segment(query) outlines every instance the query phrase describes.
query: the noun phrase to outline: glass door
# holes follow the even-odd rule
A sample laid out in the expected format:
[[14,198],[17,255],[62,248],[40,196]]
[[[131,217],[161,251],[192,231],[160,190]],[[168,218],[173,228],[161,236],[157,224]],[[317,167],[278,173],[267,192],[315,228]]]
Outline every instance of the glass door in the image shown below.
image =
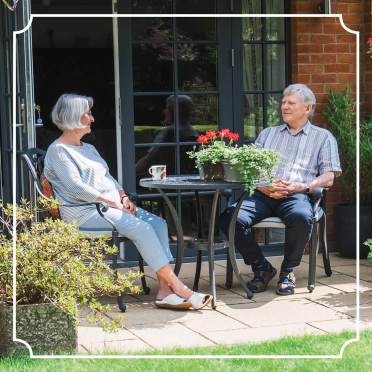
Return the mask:
[[[28,23],[30,15],[30,5],[29,1],[23,1],[18,4],[13,12],[2,6],[0,14],[0,25],[1,47],[2,51],[0,55],[2,67],[0,79],[1,79],[1,147],[2,173],[4,176],[2,180],[3,188],[3,198],[7,201],[11,201],[12,195],[12,164],[13,150],[18,155],[21,151],[35,145],[34,118],[33,78],[31,39],[31,28],[23,33],[18,35],[16,41],[16,60],[12,61],[13,51],[13,31],[22,30]],[[15,171],[17,172],[16,198],[18,199],[22,196],[28,197],[32,197],[28,175],[19,157],[17,160],[17,166]],[[13,94],[16,94],[16,126],[15,130],[16,136],[16,149],[13,148],[13,133],[12,102]],[[16,91],[12,92],[12,79],[13,63],[16,67]]]

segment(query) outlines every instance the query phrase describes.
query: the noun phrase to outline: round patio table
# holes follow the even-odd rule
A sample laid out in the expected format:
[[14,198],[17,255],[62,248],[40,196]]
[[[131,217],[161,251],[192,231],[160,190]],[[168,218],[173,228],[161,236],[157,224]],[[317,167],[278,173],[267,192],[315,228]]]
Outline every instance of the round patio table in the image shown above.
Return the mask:
[[[154,180],[151,178],[144,178],[139,181],[140,186],[151,189],[156,189],[164,199],[169,209],[176,228],[177,236],[177,253],[175,269],[176,276],[179,273],[181,266],[184,253],[184,237],[181,222],[176,210],[169,198],[163,190],[167,190],[171,189],[180,190],[207,191],[214,191],[209,227],[207,244],[210,284],[211,291],[213,296],[212,307],[216,309],[216,293],[214,263],[214,254],[215,244],[214,240],[215,224],[218,201],[221,192],[228,189],[243,189],[244,184],[239,182],[227,182],[222,180],[206,181],[195,175],[183,175],[179,176],[169,176],[165,179],[161,180]],[[247,286],[243,278],[237,265],[235,251],[235,227],[238,212],[245,196],[245,192],[243,192],[236,206],[229,225],[228,250],[231,264],[234,272],[240,284],[244,289],[249,299],[253,297],[253,294]]]

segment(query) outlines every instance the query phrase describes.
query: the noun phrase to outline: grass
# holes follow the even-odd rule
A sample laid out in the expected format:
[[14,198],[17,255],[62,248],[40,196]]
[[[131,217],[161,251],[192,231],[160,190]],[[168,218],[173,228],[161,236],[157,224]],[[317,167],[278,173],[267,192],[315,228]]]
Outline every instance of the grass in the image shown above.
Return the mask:
[[[133,371],[175,371],[179,372],[220,370],[229,371],[294,371],[299,369],[303,372],[312,371],[372,371],[372,331],[361,332],[361,341],[353,343],[347,347],[343,359],[334,360],[330,359],[254,359],[250,360],[236,359],[212,359],[208,360],[186,359],[171,359],[167,360],[155,359],[145,359],[133,360],[128,359],[80,360],[76,359],[46,360],[37,360],[24,357],[0,360],[0,371],[106,371],[116,371],[120,370]],[[248,344],[207,348],[179,349],[168,351],[164,354],[192,355],[196,354],[257,355],[273,355],[277,354],[290,355],[338,354],[341,347],[346,340],[353,338],[354,334],[349,332],[338,334],[331,334],[319,336],[289,337],[281,340],[257,344]],[[155,351],[145,355],[158,354]]]

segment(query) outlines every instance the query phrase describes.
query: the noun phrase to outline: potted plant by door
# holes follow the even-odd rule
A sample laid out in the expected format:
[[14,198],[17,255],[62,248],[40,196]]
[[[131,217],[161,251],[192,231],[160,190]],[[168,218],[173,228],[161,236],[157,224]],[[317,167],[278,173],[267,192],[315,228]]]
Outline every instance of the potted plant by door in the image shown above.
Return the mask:
[[[347,199],[347,203],[337,204],[334,208],[334,221],[335,241],[337,250],[343,255],[347,257],[356,257],[356,251],[356,161],[356,123],[355,104],[352,99],[350,90],[348,87],[339,92],[331,91],[328,96],[328,104],[325,113],[331,129],[337,140],[343,172],[339,180],[342,189]],[[372,116],[368,116],[360,121],[360,195],[360,231],[360,243],[359,250],[361,258],[367,258],[370,249],[362,243],[367,239],[372,236],[372,185],[370,181],[372,178]]]
[[225,158],[225,154],[226,150],[235,147],[239,137],[239,133],[233,133],[227,128],[216,131],[207,130],[204,134],[198,136],[197,140],[200,146],[198,150],[190,151],[187,153],[190,159],[195,159],[195,163],[199,170],[200,178],[204,180],[211,180],[224,179],[224,170],[222,162]]
[[11,355],[15,352],[25,352],[26,350],[22,344],[12,342],[12,304],[16,300],[16,324],[17,338],[27,341],[35,353],[51,353],[71,351],[75,349],[77,344],[78,305],[84,306],[89,314],[87,320],[97,324],[107,330],[119,329],[123,324],[123,314],[114,320],[107,316],[107,312],[111,310],[111,305],[105,305],[100,301],[99,296],[114,296],[126,292],[139,292],[139,287],[132,284],[139,275],[133,271],[124,275],[120,274],[116,277],[105,261],[105,254],[112,254],[115,250],[103,239],[84,239],[75,225],[65,223],[61,220],[46,219],[42,222],[35,222],[35,208],[25,199],[16,207],[17,227],[16,252],[16,294],[14,298],[12,289],[13,281],[12,269],[13,243],[13,206],[0,204],[0,222],[4,231],[0,239],[0,356]]

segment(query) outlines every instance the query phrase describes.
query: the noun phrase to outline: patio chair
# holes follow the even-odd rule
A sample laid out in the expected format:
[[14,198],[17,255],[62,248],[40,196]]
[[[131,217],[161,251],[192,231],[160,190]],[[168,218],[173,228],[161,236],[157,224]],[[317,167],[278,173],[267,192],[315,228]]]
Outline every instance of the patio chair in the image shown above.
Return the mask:
[[[112,229],[100,228],[91,228],[87,229],[83,228],[78,229],[88,238],[110,237],[111,245],[117,247],[117,253],[113,255],[111,264],[109,265],[113,268],[115,275],[117,275],[118,265],[118,257],[121,242],[128,241],[128,238],[118,233],[113,223],[103,214],[108,208],[101,202],[89,202],[85,203],[63,204],[64,207],[75,207],[91,205],[95,206],[99,215],[109,223],[112,227]],[[45,151],[38,148],[31,148],[21,154],[21,156],[28,168],[38,195],[49,200],[53,195],[53,191],[50,184],[43,174],[44,165]],[[149,294],[150,290],[146,283],[146,280],[144,274],[144,263],[142,257],[138,252],[138,257],[140,272],[143,274],[141,278],[142,287],[145,294]],[[118,306],[121,312],[126,312],[126,306],[121,295],[117,297]],[[48,209],[49,214],[54,218],[60,218],[59,209]]]
[[[309,244],[309,265],[308,284],[307,288],[310,293],[315,289],[316,265],[316,261],[320,243],[322,246],[322,254],[325,273],[329,278],[332,274],[327,241],[326,223],[325,204],[325,189],[317,188],[310,195],[312,201],[313,213],[313,228],[311,238]],[[285,229],[286,227],[283,221],[277,217],[269,217],[252,226],[252,228],[281,228]],[[226,284],[227,289],[232,287],[233,273],[229,255],[227,259]]]

